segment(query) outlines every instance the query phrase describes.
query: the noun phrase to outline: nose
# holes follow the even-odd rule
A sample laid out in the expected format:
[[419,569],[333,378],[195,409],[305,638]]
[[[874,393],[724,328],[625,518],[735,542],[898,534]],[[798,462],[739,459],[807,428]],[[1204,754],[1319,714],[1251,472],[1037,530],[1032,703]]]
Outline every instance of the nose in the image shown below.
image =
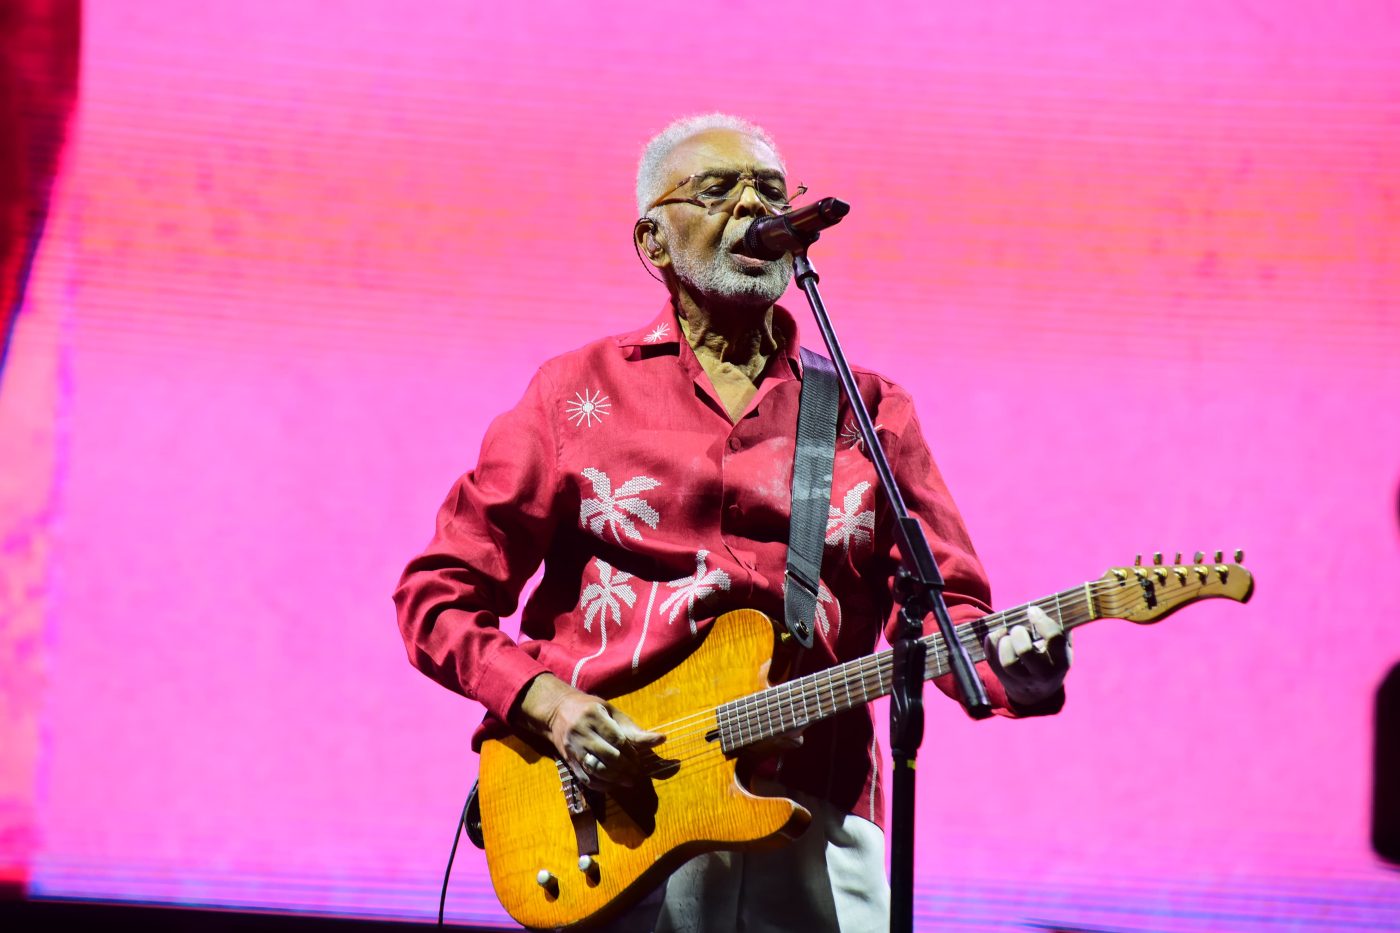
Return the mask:
[[758,195],[756,187],[753,183],[741,183],[742,187],[732,211],[732,216],[736,218],[758,215],[765,215],[771,213],[767,205]]

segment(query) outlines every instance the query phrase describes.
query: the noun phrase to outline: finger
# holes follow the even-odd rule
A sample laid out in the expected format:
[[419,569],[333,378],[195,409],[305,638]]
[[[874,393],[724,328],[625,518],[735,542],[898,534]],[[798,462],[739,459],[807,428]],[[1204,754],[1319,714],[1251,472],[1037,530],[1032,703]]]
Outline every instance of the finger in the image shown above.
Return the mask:
[[595,774],[600,774],[609,769],[616,768],[623,765],[625,756],[621,749],[605,741],[595,738],[586,748],[583,758],[586,765],[590,756],[594,764],[588,769]]
[[[1017,625],[1011,629],[1006,640],[1010,642],[1016,660],[1029,653],[1033,650],[1033,640],[1027,627],[1023,625]],[[1003,663],[1006,663],[1003,655]]]
[[1018,656],[1012,635],[1008,632],[997,641],[997,657],[1003,671],[1017,663]]
[[1060,670],[1068,670],[1072,663],[1072,650],[1069,633],[1065,632],[1062,636],[1049,640],[1048,645],[1050,661],[1054,667]]
[[984,657],[993,671],[1000,677],[1003,672],[999,654],[999,643],[1004,636],[1004,632],[995,632],[990,634],[984,639],[983,648]]
[[576,766],[571,765],[571,769],[584,785],[591,789],[604,790],[618,786],[630,786],[632,781],[631,776],[622,769],[610,766],[607,761],[590,751],[584,753],[578,760]]
[[665,740],[664,734],[643,729],[639,726],[625,713],[615,708],[610,707],[609,710],[625,741],[643,747],[652,747],[659,744]]
[[1037,606],[1029,606],[1027,615],[1036,635],[1037,639],[1048,641],[1062,634],[1064,629],[1061,624],[1041,608]]

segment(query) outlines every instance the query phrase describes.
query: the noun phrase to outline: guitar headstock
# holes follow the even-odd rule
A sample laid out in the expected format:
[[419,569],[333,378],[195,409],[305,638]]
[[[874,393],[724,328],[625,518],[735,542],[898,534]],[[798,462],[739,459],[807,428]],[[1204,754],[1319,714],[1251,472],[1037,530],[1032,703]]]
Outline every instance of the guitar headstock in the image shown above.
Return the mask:
[[1185,563],[1178,552],[1174,563],[1164,565],[1162,553],[1155,553],[1151,566],[1143,566],[1140,554],[1133,567],[1111,567],[1094,587],[1095,606],[1100,616],[1127,620],[1141,624],[1150,624],[1195,601],[1208,598],[1227,598],[1243,603],[1251,598],[1254,582],[1251,573],[1240,564],[1244,558],[1243,551],[1235,550],[1233,563],[1225,563],[1223,551],[1216,551],[1211,562],[1203,552],[1196,552],[1193,562]]

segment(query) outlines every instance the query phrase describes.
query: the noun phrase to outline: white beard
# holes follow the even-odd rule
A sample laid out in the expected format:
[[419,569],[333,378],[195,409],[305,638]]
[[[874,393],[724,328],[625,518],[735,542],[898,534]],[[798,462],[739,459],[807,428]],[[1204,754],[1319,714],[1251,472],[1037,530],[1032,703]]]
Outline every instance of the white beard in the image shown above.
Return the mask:
[[730,250],[742,237],[749,227],[731,224],[726,231],[718,252],[708,264],[700,255],[698,250],[678,249],[671,253],[672,267],[679,280],[700,296],[725,303],[765,309],[774,304],[787,289],[792,273],[791,262],[785,258],[764,262],[761,268],[749,269],[740,267],[731,260]]

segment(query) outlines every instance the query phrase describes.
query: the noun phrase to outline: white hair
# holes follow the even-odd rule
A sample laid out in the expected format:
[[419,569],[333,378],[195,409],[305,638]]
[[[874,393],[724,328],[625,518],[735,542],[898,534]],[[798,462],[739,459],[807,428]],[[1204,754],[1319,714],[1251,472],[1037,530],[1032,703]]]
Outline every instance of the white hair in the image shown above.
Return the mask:
[[676,120],[651,139],[644,148],[637,172],[636,192],[639,217],[647,214],[649,205],[661,194],[664,181],[662,170],[665,160],[680,143],[693,136],[710,130],[721,129],[736,131],[756,139],[772,150],[782,165],[781,157],[773,140],[762,128],[740,117],[717,112],[686,117]]

